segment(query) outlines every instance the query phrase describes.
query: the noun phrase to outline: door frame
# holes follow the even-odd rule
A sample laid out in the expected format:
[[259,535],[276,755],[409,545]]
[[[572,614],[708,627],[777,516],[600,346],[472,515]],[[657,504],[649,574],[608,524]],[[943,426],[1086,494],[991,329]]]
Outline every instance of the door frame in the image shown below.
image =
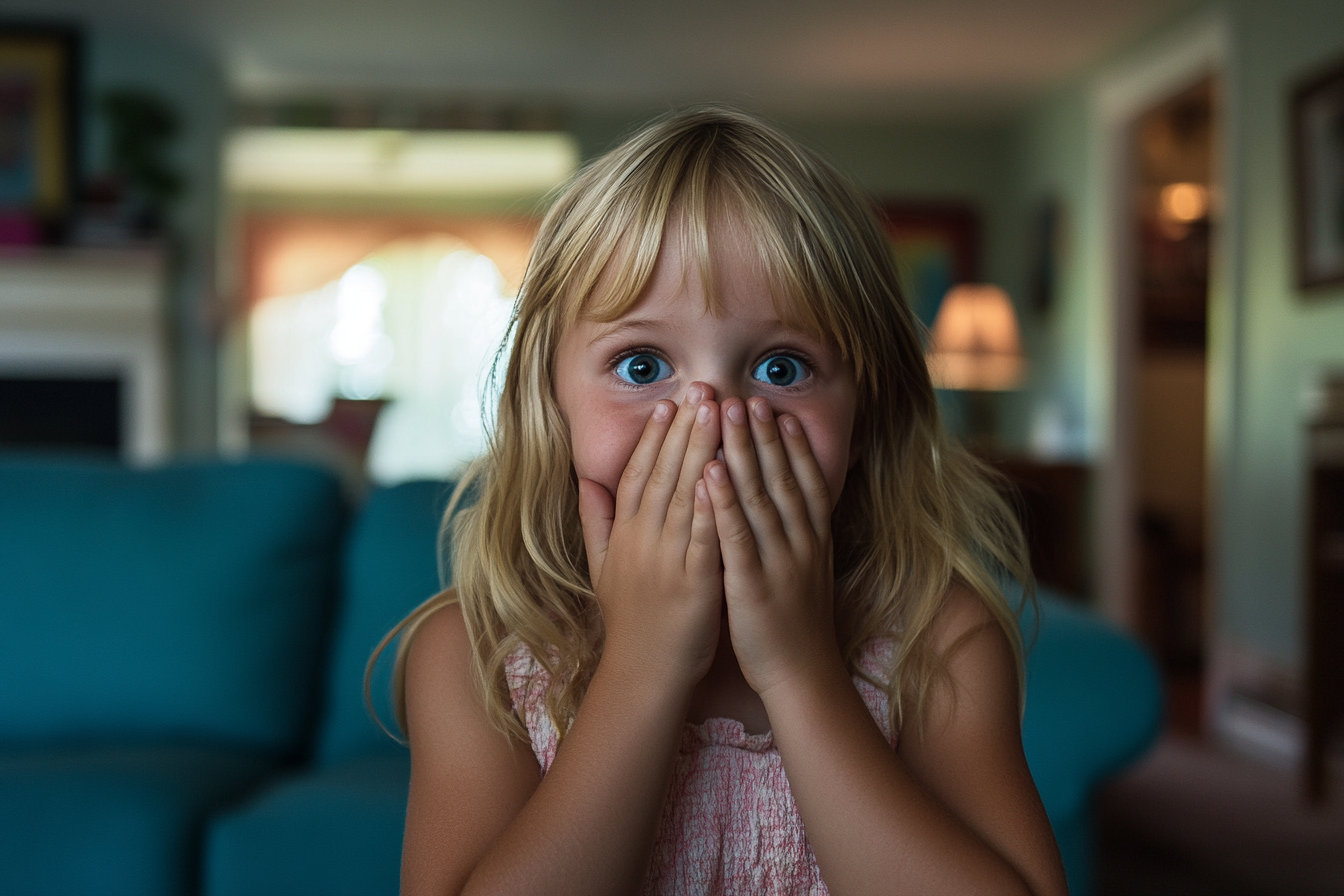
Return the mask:
[[1213,76],[1218,114],[1215,120],[1215,180],[1212,191],[1217,199],[1217,223],[1210,255],[1206,395],[1206,501],[1204,642],[1207,656],[1213,656],[1219,592],[1218,528],[1221,485],[1232,464],[1241,318],[1241,292],[1233,263],[1238,206],[1228,173],[1236,170],[1232,135],[1235,85],[1230,79],[1231,29],[1221,13],[1197,19],[1191,26],[1172,34],[1126,64],[1099,76],[1091,95],[1094,162],[1092,188],[1098,248],[1093,267],[1101,292],[1093,327],[1099,358],[1093,367],[1099,400],[1094,419],[1098,434],[1099,476],[1094,527],[1098,604],[1104,615],[1133,632],[1138,622],[1137,576],[1138,546],[1133,517],[1136,500],[1136,411],[1139,341],[1138,248],[1133,226],[1134,129],[1141,114],[1204,77]]

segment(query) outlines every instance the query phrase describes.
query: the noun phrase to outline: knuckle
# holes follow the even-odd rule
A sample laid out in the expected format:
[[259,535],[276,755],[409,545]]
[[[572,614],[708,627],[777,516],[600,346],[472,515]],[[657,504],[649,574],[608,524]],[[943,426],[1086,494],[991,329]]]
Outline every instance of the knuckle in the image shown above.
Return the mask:
[[730,544],[737,547],[746,547],[752,544],[754,540],[753,534],[748,526],[740,525],[732,528],[727,534],[727,539]]
[[648,467],[637,459],[632,458],[627,464],[623,472],[620,480],[622,484],[626,484],[635,483],[645,478],[648,472]]
[[672,467],[665,459],[660,457],[659,460],[652,465],[649,475],[649,482],[658,485],[662,485],[667,483],[672,475]]
[[790,496],[800,492],[800,486],[796,478],[788,470],[783,470],[776,473],[772,478],[771,483],[775,490],[781,494]]
[[750,508],[754,510],[763,509],[773,504],[767,491],[758,483],[747,489],[743,497],[743,503]]
[[693,506],[693,496],[691,490],[687,488],[684,485],[677,488],[673,493],[669,501],[669,508],[677,510],[682,510],[687,508]]

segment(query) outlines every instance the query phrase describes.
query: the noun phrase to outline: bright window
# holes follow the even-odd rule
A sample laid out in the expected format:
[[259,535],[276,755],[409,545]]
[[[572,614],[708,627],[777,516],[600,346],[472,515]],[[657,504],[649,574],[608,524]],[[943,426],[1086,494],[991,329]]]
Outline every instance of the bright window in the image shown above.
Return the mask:
[[483,450],[494,395],[490,392],[490,372],[505,337],[515,295],[493,259],[452,236],[399,240],[374,251],[324,286],[302,294],[264,298],[253,309],[249,323],[252,403],[260,413],[302,424],[318,423],[328,416],[335,398],[387,400],[375,425],[368,453],[368,473],[373,481],[385,484],[416,478],[440,478],[454,473]]

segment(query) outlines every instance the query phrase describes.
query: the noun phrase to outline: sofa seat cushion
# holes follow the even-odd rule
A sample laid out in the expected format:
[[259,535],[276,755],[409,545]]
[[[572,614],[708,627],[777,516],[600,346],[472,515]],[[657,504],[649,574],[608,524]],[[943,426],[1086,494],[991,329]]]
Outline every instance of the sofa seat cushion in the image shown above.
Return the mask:
[[275,768],[272,762],[257,755],[226,750],[185,747],[121,747],[0,753],[0,893],[22,896],[120,896],[152,896],[194,893],[198,876],[199,840],[206,816],[245,793]]
[[403,751],[401,755],[376,755],[348,759],[305,774],[284,779],[213,821],[206,836],[204,892],[207,896],[394,896],[399,890],[400,854],[409,781],[409,756]]

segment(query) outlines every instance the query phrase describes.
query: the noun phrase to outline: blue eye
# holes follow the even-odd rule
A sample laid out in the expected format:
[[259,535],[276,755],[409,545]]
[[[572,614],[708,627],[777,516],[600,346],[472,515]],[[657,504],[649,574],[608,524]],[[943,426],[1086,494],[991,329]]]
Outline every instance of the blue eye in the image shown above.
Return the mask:
[[792,386],[805,377],[806,371],[802,364],[794,358],[784,355],[777,355],[766,358],[753,372],[753,377],[759,381],[778,386]]
[[639,353],[621,360],[617,365],[615,371],[618,376],[627,382],[637,385],[645,385],[655,383],[668,377],[671,372],[668,365],[661,359],[654,355],[647,353]]

